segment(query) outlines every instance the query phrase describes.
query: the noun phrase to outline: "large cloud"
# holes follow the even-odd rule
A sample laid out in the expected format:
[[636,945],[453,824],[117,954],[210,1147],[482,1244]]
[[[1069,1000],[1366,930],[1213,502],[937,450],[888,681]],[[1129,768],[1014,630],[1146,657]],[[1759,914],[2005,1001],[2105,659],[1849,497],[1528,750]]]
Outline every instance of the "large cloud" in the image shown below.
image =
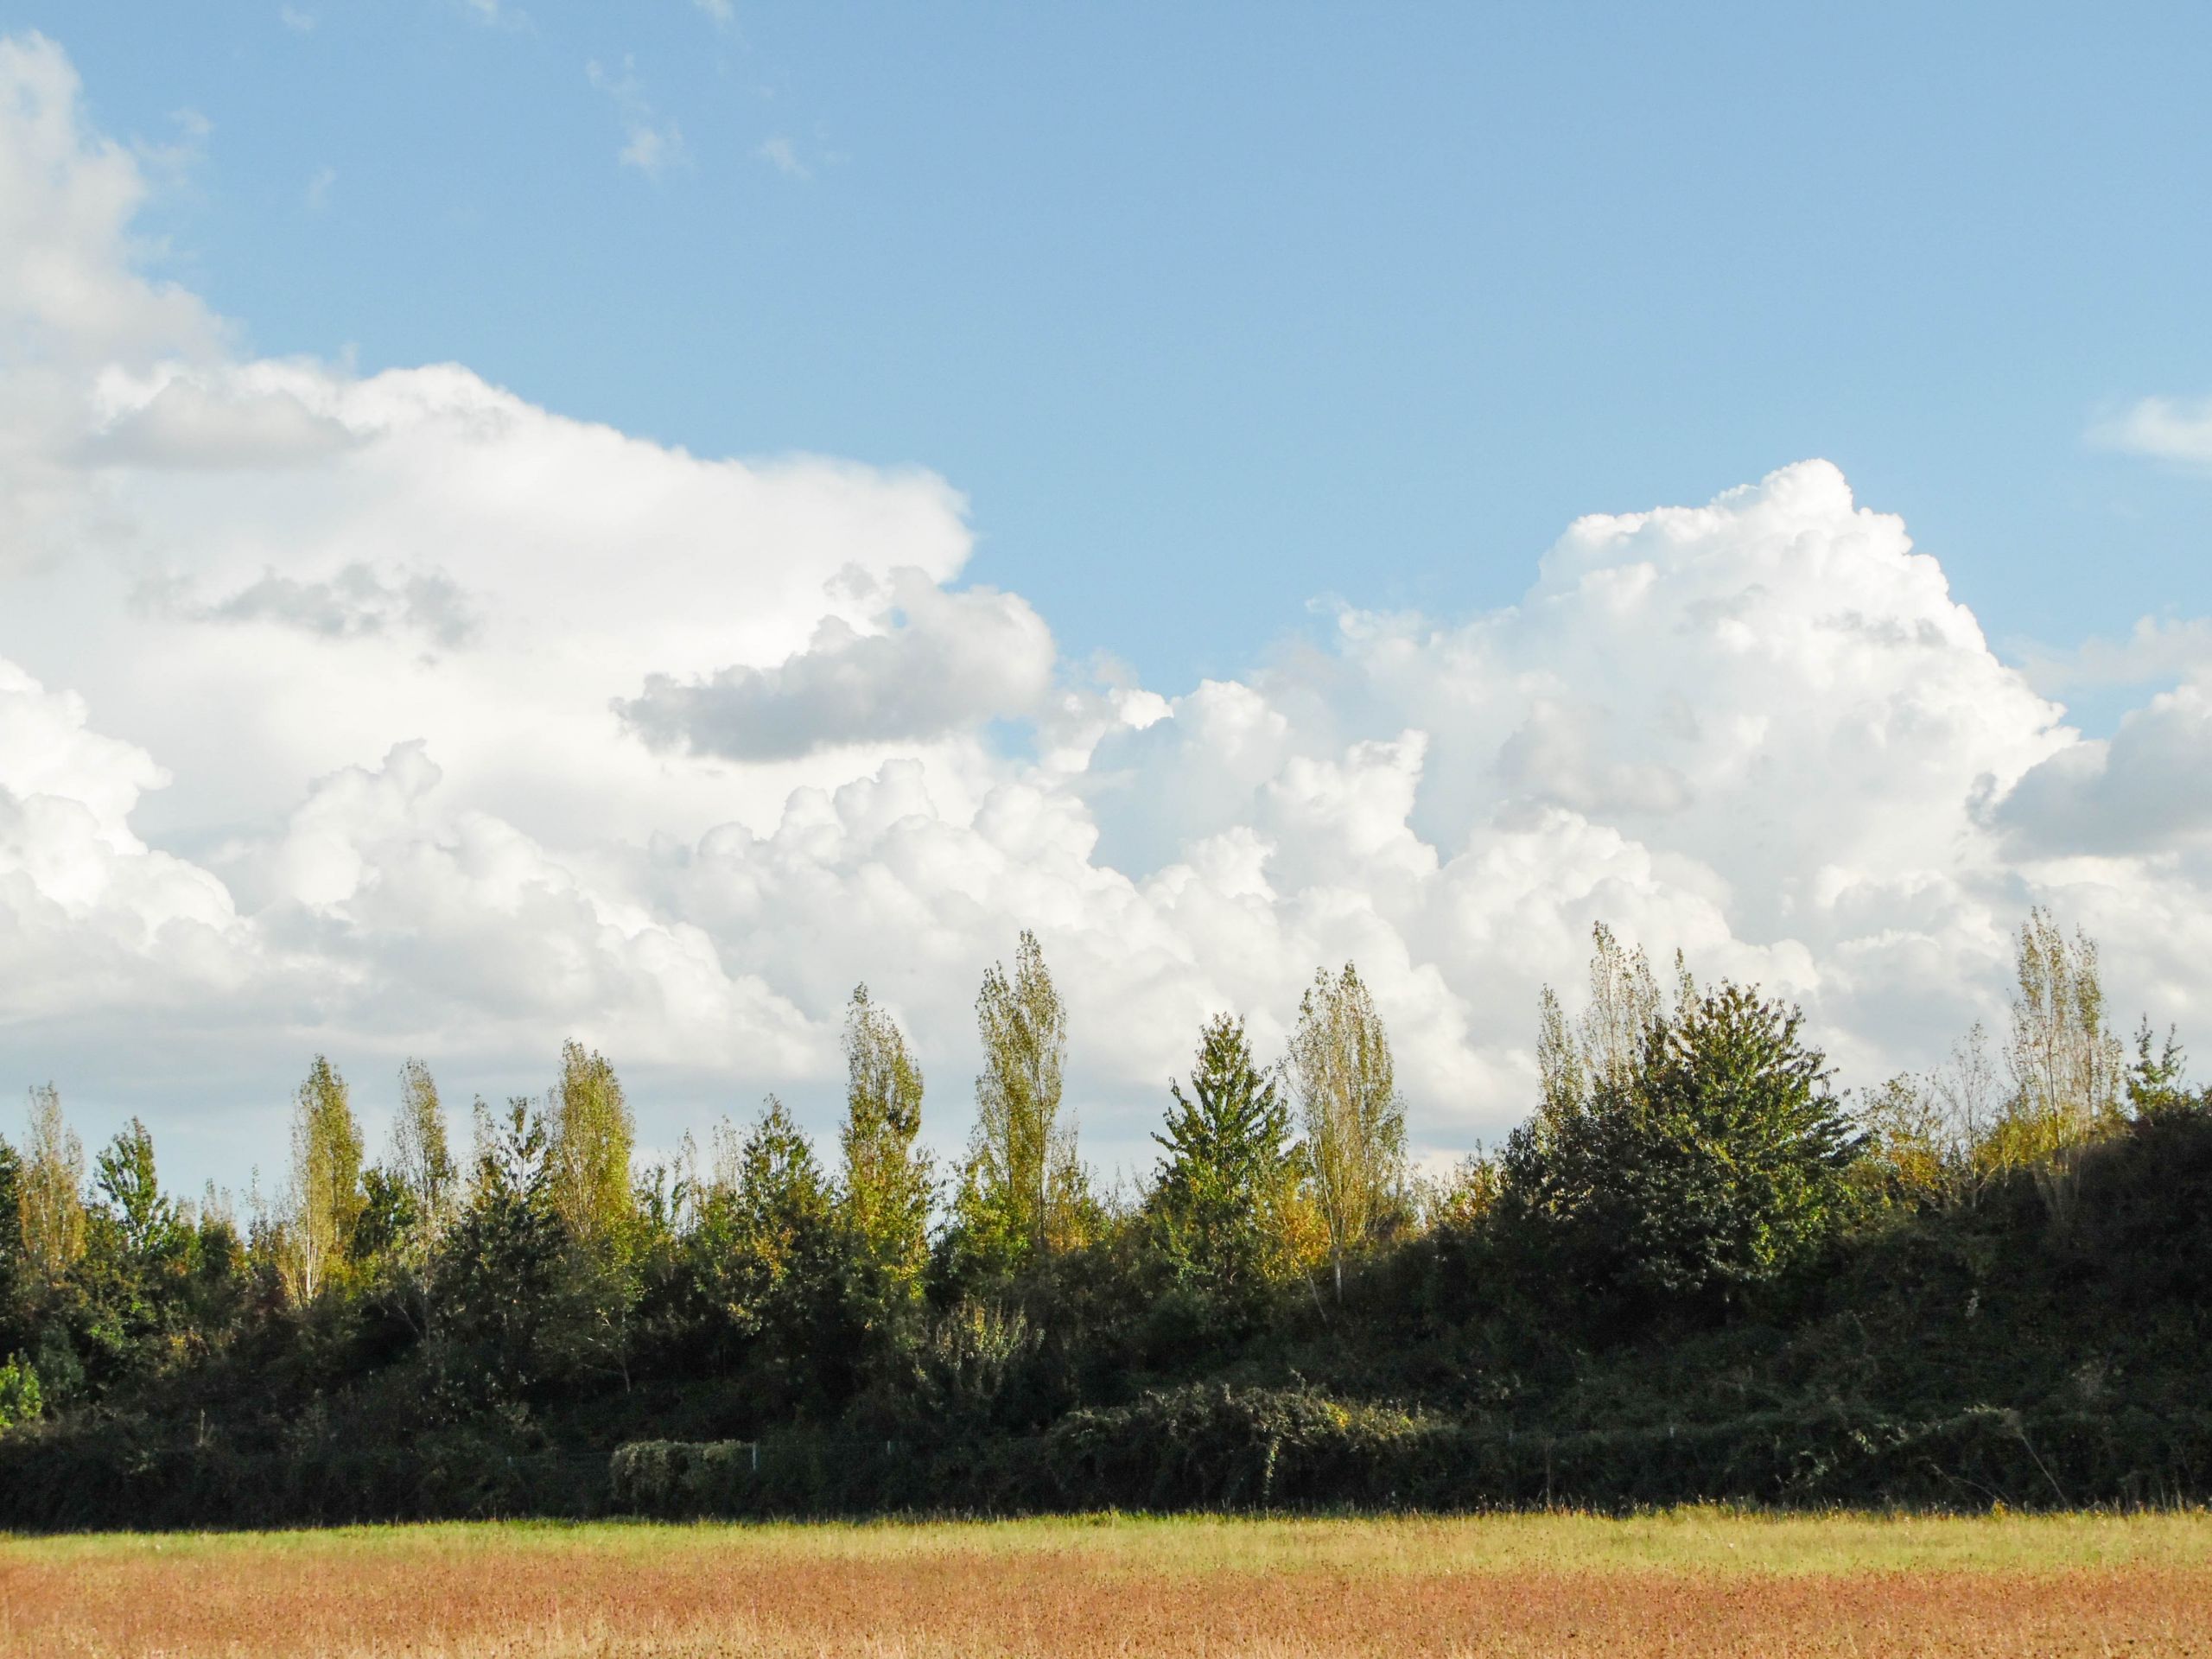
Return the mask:
[[649,1134],[777,1085],[826,1116],[842,1001],[861,976],[910,1021],[931,1073],[935,1135],[963,1131],[976,976],[1025,925],[1038,929],[1075,1014],[1077,1102],[1102,1155],[1130,1160],[1202,1017],[1234,1007],[1275,1045],[1315,964],[1357,958],[1394,1027],[1419,1141],[1440,1147],[1495,1134],[1526,1110],[1536,984],[1577,981],[1592,922],[1800,998],[1853,1078],[1930,1058],[1968,1021],[2001,1012],[2012,925],[2039,899],[2106,932],[2118,1004],[2181,1014],[2212,988],[2202,928],[2212,798],[2166,780],[2201,774],[2212,728],[2194,682],[2088,743],[1988,643],[1898,520],[1860,507],[1835,467],[1805,461],[1702,506],[1581,519],[1543,556],[1521,604],[1463,620],[1345,611],[1328,639],[1174,695],[1072,675],[1018,594],[956,586],[971,544],[962,499],[938,477],[810,458],[706,460],[537,408],[452,365],[359,376],[323,363],[245,359],[194,300],[135,270],[128,227],[146,188],[130,156],[86,130],[67,60],[38,41],[0,46],[0,1052],[23,1080],[53,1074],[77,1100],[187,1133],[204,1167],[245,1163],[308,1052],[373,1072],[410,1049],[486,1089],[529,1087],[563,1035],[580,1034],[639,1068]]

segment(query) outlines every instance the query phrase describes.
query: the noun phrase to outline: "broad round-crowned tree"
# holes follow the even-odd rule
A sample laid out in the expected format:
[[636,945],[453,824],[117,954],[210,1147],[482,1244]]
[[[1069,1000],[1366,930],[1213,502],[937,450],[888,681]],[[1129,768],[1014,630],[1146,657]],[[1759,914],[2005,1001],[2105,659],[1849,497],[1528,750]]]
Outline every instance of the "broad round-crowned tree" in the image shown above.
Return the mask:
[[1810,1261],[1834,1233],[1853,1199],[1845,1173],[1859,1148],[1821,1053],[1801,1040],[1802,1014],[1745,988],[1726,983],[1708,994],[1688,997],[1671,1019],[1652,1018],[1644,1034],[1641,1062],[1630,1074],[1549,1100],[1535,1119],[1513,1135],[1505,1154],[1506,1201],[1554,1268],[1591,1296],[1626,1311],[1725,1313]]

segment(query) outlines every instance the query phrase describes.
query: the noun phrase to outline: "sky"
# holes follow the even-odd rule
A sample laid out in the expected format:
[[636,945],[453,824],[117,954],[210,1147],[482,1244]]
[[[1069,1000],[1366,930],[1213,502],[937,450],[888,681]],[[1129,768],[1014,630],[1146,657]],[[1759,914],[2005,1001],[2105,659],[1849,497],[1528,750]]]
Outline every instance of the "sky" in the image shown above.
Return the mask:
[[328,1051],[379,1127],[405,1053],[429,1059],[454,1101],[543,1089],[564,1036],[604,1046],[630,1079],[650,1147],[779,1090],[819,1132],[835,1119],[842,1003],[861,977],[908,1023],[931,1077],[930,1136],[957,1149],[970,1115],[974,986],[1033,926],[1075,1015],[1071,1096],[1101,1168],[1130,1168],[1206,1014],[1234,1007],[1276,1049],[1315,966],[1357,959],[1392,1028],[1415,1143],[1440,1159],[1499,1136],[1529,1109],[1536,986],[1578,987],[1592,923],[1797,1000],[1851,1084],[1934,1064],[1974,1020],[2003,1026],[2012,929],[2037,903],[2101,940],[2116,1006],[2190,1027],[2212,988],[2202,916],[2212,816],[2212,332],[2204,326],[2212,22],[2197,8],[1584,8],[518,6],[499,0],[136,8],[0,3],[0,1081],[55,1082],[90,1141],[143,1115],[179,1180],[280,1172],[287,1092]]

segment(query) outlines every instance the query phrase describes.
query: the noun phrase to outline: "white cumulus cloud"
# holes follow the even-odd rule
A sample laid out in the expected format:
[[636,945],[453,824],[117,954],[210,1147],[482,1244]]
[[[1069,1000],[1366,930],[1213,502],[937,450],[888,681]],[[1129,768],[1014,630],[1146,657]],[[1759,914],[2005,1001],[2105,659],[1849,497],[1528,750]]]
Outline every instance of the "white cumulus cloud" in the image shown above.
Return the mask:
[[950,1145],[965,1133],[976,978],[1034,926],[1074,1012],[1073,1102],[1102,1156],[1141,1160],[1162,1081],[1211,1011],[1238,1008],[1275,1045],[1314,966],[1357,959],[1395,1033],[1417,1141],[1446,1148],[1498,1133],[1528,1109],[1536,986],[1577,982],[1592,923],[1799,999],[1853,1081],[1934,1058],[1968,1021],[2001,1013],[2012,926],[2037,901],[2103,934],[2116,1007],[2180,1018],[2212,998],[2212,706],[2190,667],[2199,624],[2172,624],[2183,679],[2095,742],[1990,645],[1936,563],[1824,461],[1802,461],[1703,505],[1580,519],[1540,556],[1517,604],[1460,619],[1344,610],[1329,637],[1227,678],[1157,689],[1060,659],[1048,623],[1018,594],[961,584],[973,543],[964,499],[939,476],[817,457],[708,458],[546,410],[452,363],[361,376],[327,362],[250,359],[196,300],[134,265],[130,226],[149,187],[132,157],[88,127],[67,59],[36,37],[0,41],[0,1051],[18,1076],[186,1136],[206,1172],[248,1162],[305,1057],[319,1050],[371,1077],[410,1051],[491,1091],[531,1087],[567,1034],[638,1068],[650,1136],[776,1085],[827,1117],[842,1001],[862,977],[911,1024],[930,1076],[931,1135]]

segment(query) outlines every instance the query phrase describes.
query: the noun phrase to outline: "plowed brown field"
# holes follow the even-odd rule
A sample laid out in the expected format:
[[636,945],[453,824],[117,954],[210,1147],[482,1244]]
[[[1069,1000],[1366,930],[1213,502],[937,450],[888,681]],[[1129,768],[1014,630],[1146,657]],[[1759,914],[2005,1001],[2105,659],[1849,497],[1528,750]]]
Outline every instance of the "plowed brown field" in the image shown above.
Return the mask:
[[111,1659],[405,1656],[419,1659],[569,1659],[570,1656],[1048,1656],[1621,1655],[2212,1655],[2212,1522],[2197,1516],[1973,1521],[1783,1520],[1692,1512],[1629,1522],[1561,1516],[1443,1521],[1106,1522],[849,1528],[441,1527],[298,1534],[0,1541],[0,1653]]

